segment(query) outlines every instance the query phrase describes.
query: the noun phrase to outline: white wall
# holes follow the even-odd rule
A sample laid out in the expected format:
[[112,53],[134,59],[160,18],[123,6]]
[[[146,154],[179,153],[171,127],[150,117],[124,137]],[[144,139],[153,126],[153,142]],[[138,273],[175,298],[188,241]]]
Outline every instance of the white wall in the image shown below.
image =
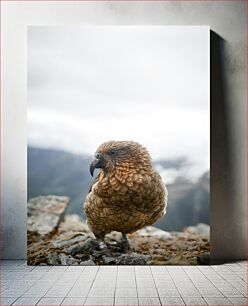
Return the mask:
[[212,73],[211,112],[212,116],[211,125],[212,144],[211,211],[211,236],[212,258],[216,260],[246,258],[246,235],[247,231],[246,222],[246,111],[246,2],[240,1],[212,1],[198,2],[192,1],[131,2],[89,2],[79,1],[71,2],[6,1],[1,3],[2,7],[2,156],[2,207],[2,225],[4,234],[3,249],[3,258],[14,259],[26,258],[26,33],[27,25],[105,24],[131,24],[196,25],[210,25],[211,30],[219,35],[212,34]]

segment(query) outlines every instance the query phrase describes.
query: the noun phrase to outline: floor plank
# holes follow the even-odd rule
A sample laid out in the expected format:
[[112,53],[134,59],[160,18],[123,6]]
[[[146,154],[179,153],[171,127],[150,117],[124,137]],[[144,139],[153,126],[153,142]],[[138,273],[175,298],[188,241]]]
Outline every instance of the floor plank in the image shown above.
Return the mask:
[[205,266],[122,266],[69,266],[46,266],[28,267],[25,261],[11,260],[1,262],[2,273],[1,278],[1,305],[111,305],[116,305],[120,306],[131,305],[143,306],[148,305],[158,306],[177,305],[241,305],[247,305],[247,262],[240,262],[223,265]]

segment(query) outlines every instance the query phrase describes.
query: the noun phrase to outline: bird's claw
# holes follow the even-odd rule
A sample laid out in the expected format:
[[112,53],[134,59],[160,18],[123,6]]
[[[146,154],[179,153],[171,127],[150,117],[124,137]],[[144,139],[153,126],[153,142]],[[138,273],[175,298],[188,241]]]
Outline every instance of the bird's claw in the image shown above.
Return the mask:
[[123,249],[125,252],[129,250],[130,250],[130,246],[127,238],[124,234],[121,240],[121,244],[123,248]]
[[107,249],[107,246],[105,242],[104,241],[100,241],[99,246],[99,248],[100,250]]

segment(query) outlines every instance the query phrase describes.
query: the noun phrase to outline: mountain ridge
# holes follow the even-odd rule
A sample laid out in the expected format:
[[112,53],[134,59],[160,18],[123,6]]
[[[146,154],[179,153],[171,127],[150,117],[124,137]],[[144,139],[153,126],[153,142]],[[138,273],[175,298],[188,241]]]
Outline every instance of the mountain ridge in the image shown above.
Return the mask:
[[[82,205],[90,187],[93,181],[89,174],[89,165],[92,158],[86,155],[81,155],[54,149],[46,149],[42,148],[28,147],[28,199],[41,195],[46,195],[55,194],[61,196],[69,196],[71,199],[71,203],[68,209],[68,214],[75,213],[84,218]],[[166,216],[157,222],[156,226],[164,230],[181,230],[188,226],[203,223],[209,224],[210,215],[209,196],[209,172],[204,172],[197,182],[193,182],[184,177],[179,177],[172,183],[166,184],[169,196]],[[154,167],[157,164],[164,165],[164,169],[173,167],[178,169],[183,166],[186,160],[182,159],[154,161]]]

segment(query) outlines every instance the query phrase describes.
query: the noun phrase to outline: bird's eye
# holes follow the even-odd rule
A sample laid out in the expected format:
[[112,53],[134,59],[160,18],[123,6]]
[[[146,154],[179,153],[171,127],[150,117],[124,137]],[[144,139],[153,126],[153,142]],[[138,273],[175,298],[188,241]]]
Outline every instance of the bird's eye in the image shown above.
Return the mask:
[[116,155],[117,153],[118,152],[114,150],[110,150],[112,151],[109,151],[109,154],[112,156]]
[[101,155],[100,153],[96,153],[95,156],[97,159],[100,159]]

